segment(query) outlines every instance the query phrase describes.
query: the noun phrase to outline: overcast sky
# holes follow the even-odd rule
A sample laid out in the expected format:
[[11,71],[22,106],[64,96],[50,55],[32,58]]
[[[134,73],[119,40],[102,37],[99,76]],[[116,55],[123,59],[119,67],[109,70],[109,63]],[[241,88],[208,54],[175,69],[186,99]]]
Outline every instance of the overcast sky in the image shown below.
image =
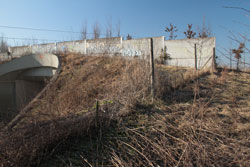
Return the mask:
[[[66,33],[50,32],[34,31],[19,29],[3,28],[3,26],[18,27],[23,27],[41,29],[51,29],[69,31],[80,32],[83,25],[86,21],[88,24],[88,32],[92,33],[93,24],[98,21],[101,27],[101,33],[105,35],[107,24],[111,19],[115,36],[118,22],[120,22],[121,35],[125,36],[130,33],[134,38],[155,36],[168,36],[164,31],[165,27],[171,23],[177,26],[177,39],[185,38],[183,32],[186,30],[187,24],[192,24],[196,32],[197,26],[201,26],[204,18],[207,24],[211,27],[213,35],[216,39],[217,49],[227,48],[234,44],[228,37],[231,31],[235,33],[239,32],[242,34],[249,35],[250,14],[242,10],[222,8],[228,6],[250,8],[250,0],[0,0],[0,34],[5,37],[12,38],[27,38],[38,39],[61,40],[72,40],[81,38],[79,33]],[[13,40],[8,39],[11,44],[20,43],[19,39]],[[249,24],[247,26],[242,24]]]

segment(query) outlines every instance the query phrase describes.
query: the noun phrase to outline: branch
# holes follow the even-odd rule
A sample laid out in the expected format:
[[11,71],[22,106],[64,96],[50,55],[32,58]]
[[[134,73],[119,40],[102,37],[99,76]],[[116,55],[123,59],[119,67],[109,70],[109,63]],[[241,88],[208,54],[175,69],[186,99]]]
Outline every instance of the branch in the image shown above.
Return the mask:
[[[248,24],[243,23],[238,21],[234,21],[232,22],[237,23],[247,27],[250,27],[250,25]],[[249,28],[248,30],[250,30]]]
[[242,10],[246,12],[250,13],[250,10],[240,7],[235,7],[225,6],[221,6],[224,8],[229,8]]

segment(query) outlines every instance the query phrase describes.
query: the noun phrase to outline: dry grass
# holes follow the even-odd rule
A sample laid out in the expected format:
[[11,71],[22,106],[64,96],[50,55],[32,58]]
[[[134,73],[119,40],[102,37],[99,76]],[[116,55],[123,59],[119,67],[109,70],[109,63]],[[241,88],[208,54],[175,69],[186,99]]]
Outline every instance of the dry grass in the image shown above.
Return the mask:
[[28,111],[24,113],[11,132],[4,130],[0,136],[0,159],[3,164],[14,165],[26,164],[27,165],[31,164],[33,159],[37,157],[44,149],[51,144],[75,134],[86,132],[93,123],[96,99],[100,102],[101,109],[105,116],[111,119],[140,101],[149,98],[149,91],[150,85],[148,63],[137,59],[127,60],[121,57],[107,57],[99,55],[92,56],[74,55],[62,55],[62,69],[58,78],[46,91],[41,98],[34,101]]
[[[224,71],[220,77],[214,76],[202,78],[189,87],[186,88],[182,91],[193,90],[192,98],[186,99],[177,103],[173,103],[166,108],[159,108],[158,112],[154,112],[150,115],[143,119],[137,118],[144,122],[131,127],[131,123],[126,123],[121,126],[126,137],[126,140],[120,139],[114,140],[117,144],[121,143],[118,147],[114,145],[110,153],[112,153],[112,164],[116,166],[250,166],[250,143],[249,139],[250,131],[250,120],[248,100],[249,98],[249,84],[250,86],[249,74],[243,74],[227,73]],[[143,118],[140,110],[139,116]],[[223,84],[220,80],[224,80]],[[161,105],[158,107],[165,107]]]
[[[88,137],[75,140],[72,139],[62,144],[53,156],[47,157],[42,166],[52,166],[56,164],[63,166],[115,166],[119,167],[136,166],[238,166],[250,166],[250,144],[249,137],[250,133],[249,96],[250,74],[238,73],[230,73],[224,70],[221,74],[203,77],[188,85],[173,92],[171,103],[167,105],[159,101],[155,101],[154,105],[144,104],[138,105],[134,107],[129,115],[120,119],[119,121],[112,123],[110,128],[99,131],[95,131]],[[65,148],[65,144],[71,146]],[[182,97],[179,97],[180,93]]]
[[[156,87],[157,99],[151,104],[150,87],[150,78],[148,62],[136,59],[129,60],[119,57],[68,55],[62,55],[62,70],[59,76],[42,97],[33,103],[32,107],[12,131],[3,131],[0,135],[0,166],[27,166],[31,165],[50,166],[151,166],[249,166],[250,152],[249,129],[250,125],[249,104],[250,85],[249,74],[237,73],[230,73],[225,70],[221,73],[207,76],[207,71],[196,72],[181,68],[169,69],[161,66],[156,68]],[[99,117],[95,114],[97,99],[99,103]]]

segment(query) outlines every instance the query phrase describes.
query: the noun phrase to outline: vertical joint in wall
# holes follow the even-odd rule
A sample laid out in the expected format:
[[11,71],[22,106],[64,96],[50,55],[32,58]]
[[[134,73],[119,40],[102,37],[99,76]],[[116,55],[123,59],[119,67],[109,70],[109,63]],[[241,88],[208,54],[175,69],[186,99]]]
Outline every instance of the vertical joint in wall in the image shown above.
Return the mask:
[[151,71],[151,89],[152,101],[154,100],[155,94],[155,84],[154,69],[154,50],[153,46],[154,46],[153,42],[153,38],[151,38],[150,41],[151,54],[150,57]]
[[196,72],[198,68],[197,65],[197,46],[196,42],[194,46],[195,60],[195,70]]

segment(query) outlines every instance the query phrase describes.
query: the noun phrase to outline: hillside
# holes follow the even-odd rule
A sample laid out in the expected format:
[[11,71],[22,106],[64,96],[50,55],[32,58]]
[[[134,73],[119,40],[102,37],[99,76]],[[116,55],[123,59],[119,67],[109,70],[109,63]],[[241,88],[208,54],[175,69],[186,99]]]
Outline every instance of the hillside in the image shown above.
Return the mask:
[[153,104],[141,104],[132,109],[128,117],[124,117],[117,122],[113,122],[108,130],[104,128],[100,131],[95,131],[89,137],[65,140],[55,151],[52,157],[46,157],[43,166],[52,166],[56,164],[63,166],[89,166],[99,164],[113,166],[222,166],[250,166],[250,143],[249,139],[250,131],[249,97],[250,74],[246,73],[241,73],[229,72],[225,70],[220,73],[203,77],[186,86],[167,95],[168,97],[166,101],[158,101]]
[[10,130],[2,130],[0,136],[0,166],[109,166],[246,166],[250,166],[250,143],[249,139],[250,125],[249,103],[250,95],[250,74],[224,71],[212,74],[202,72],[198,75],[194,74],[192,70],[175,67],[170,68],[157,65],[156,72],[156,98],[152,103],[150,91],[150,67],[148,62],[137,59],[125,59],[121,57],[108,57],[101,55],[89,56],[61,54],[62,68],[58,76],[53,82],[48,81],[48,86],[42,95],[31,103],[28,109],[19,117]]

